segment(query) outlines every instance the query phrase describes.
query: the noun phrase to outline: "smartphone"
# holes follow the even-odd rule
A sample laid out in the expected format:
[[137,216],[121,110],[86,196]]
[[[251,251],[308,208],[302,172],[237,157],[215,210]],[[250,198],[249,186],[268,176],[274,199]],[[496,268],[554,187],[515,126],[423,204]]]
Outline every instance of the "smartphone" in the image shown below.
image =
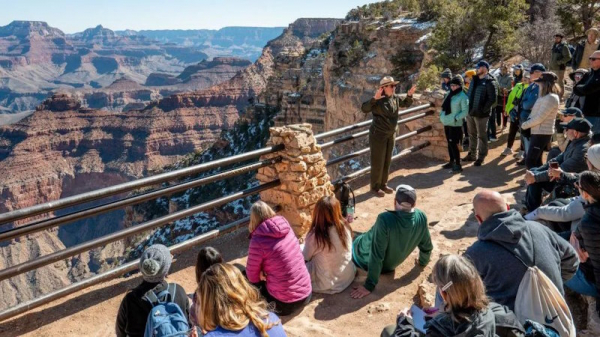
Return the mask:
[[557,161],[553,161],[549,163],[550,168],[557,169],[559,168],[559,163]]

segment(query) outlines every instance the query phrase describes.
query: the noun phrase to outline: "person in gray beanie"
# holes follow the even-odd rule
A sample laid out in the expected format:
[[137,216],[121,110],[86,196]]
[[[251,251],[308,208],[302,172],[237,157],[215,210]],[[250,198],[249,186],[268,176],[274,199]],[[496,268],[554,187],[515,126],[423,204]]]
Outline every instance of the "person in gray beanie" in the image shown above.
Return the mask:
[[[172,261],[170,250],[165,246],[158,243],[147,248],[143,253],[140,259],[139,267],[143,280],[141,284],[127,293],[121,303],[117,317],[116,326],[116,333],[117,337],[143,337],[148,316],[153,306],[149,301],[144,298],[146,294],[151,291],[158,295],[161,291],[166,290],[169,284],[165,280],[168,274]],[[173,300],[182,310],[189,321],[189,300],[185,291],[180,285],[175,284],[175,297]]]

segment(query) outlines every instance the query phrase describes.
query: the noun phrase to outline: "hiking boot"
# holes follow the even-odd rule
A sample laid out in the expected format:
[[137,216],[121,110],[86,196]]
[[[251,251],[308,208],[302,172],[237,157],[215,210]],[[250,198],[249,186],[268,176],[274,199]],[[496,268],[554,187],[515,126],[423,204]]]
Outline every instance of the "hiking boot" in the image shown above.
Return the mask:
[[378,189],[377,190],[373,189],[371,189],[370,192],[377,197],[381,198],[385,196],[385,193],[382,191]]
[[449,163],[447,163],[442,166],[442,169],[449,169],[453,167],[453,163],[451,162]]
[[477,159],[474,164],[474,166],[477,166],[478,167],[482,165],[484,161],[484,159],[482,158],[478,159]]
[[507,147],[501,154],[501,156],[507,156],[512,154],[513,153],[512,149]]
[[450,172],[450,173],[455,174],[461,173],[463,171],[461,165],[459,164],[454,164],[451,171]]
[[387,194],[391,194],[394,193],[394,189],[393,189],[386,185],[384,185],[381,190],[385,193]]
[[466,161],[468,162],[475,161],[476,159],[475,157],[470,154],[469,154],[463,158],[462,157],[462,161]]

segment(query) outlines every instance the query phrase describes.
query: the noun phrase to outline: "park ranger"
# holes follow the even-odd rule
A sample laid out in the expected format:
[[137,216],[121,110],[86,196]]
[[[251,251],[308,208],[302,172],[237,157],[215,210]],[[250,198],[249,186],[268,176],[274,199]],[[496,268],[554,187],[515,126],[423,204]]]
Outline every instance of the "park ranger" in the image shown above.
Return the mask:
[[398,121],[398,113],[400,108],[408,107],[413,103],[412,96],[416,89],[414,86],[408,91],[406,99],[395,94],[395,88],[399,82],[394,80],[391,76],[385,76],[380,82],[379,88],[371,99],[363,103],[361,109],[365,113],[373,113],[373,120],[369,132],[369,141],[371,152],[371,192],[379,197],[383,197],[386,193],[390,194],[395,191],[387,186],[388,174],[395,142],[395,134]]

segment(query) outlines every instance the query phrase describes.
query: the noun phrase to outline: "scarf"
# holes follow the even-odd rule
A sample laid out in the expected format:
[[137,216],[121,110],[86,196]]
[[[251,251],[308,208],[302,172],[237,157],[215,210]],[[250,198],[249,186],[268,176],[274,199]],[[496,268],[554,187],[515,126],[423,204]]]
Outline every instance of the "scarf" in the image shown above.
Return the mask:
[[442,104],[442,109],[445,113],[445,115],[448,115],[452,113],[451,108],[451,101],[452,97],[458,94],[462,91],[462,87],[459,87],[459,88],[453,91],[450,91],[444,100]]

